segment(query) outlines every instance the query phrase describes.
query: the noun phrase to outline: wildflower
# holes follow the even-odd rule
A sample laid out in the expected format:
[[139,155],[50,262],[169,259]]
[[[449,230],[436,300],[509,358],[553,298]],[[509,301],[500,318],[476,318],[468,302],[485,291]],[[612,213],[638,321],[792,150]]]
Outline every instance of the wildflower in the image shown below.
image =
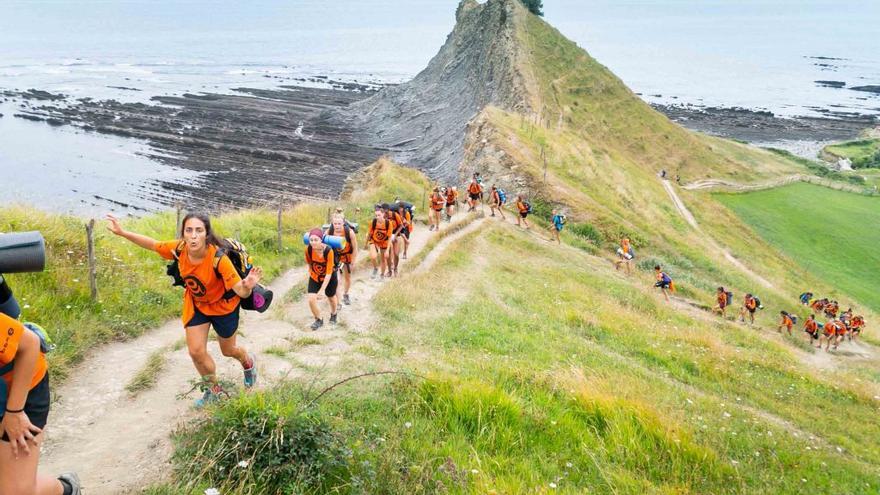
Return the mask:
[[246,460],[243,460],[238,463],[239,468],[240,467],[243,468],[247,468],[249,464],[250,463]]
[[731,416],[731,414],[725,411],[723,414],[724,417],[726,418],[730,418]]
[[556,483],[550,481],[549,486],[552,489],[556,489],[557,487]]
[[66,309],[70,309],[73,307],[70,305],[66,305]]
[[220,491],[215,488],[209,488],[204,491],[204,494],[207,495],[220,495]]
[[573,466],[574,465],[570,462],[567,462],[566,465],[567,468],[572,468]]
[[405,422],[404,426],[408,429],[412,427],[412,423],[410,422]]
[[474,475],[478,474],[480,472],[476,469],[472,469],[471,472]]

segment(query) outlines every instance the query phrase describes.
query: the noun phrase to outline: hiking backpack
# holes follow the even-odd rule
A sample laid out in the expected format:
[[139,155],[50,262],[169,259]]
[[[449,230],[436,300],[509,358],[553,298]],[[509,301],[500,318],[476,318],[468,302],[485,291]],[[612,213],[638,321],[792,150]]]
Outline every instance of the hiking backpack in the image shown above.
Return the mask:
[[763,310],[764,308],[760,299],[758,296],[753,296],[754,302],[755,300],[756,309],[758,309]]
[[[225,238],[226,247],[217,247],[212,263],[215,274],[218,278],[222,279],[219,269],[219,264],[223,256],[227,256],[240,278],[245,279],[253,267],[253,260],[242,243],[236,239]],[[249,297],[241,299],[241,308],[247,310],[254,310],[262,312],[268,309],[273,297],[273,292],[258,284],[254,287],[253,292]],[[186,242],[180,241],[173,252],[174,260],[166,267],[166,273],[173,278],[173,286],[185,287],[185,283],[180,273],[179,264],[179,257]],[[234,290],[229,289],[223,294],[222,299],[229,299],[237,295]]]
[[499,199],[499,201],[501,205],[506,204],[507,200],[507,196],[505,191],[502,189],[498,188],[497,191]]
[[526,213],[530,214],[531,212],[532,214],[532,206],[530,202],[526,201],[523,201],[524,205],[526,208]]
[[411,203],[403,201],[395,201],[395,202],[398,206],[402,206],[409,214],[410,218],[414,218],[414,216],[415,206]]
[[731,305],[734,299],[734,295],[732,291],[728,291],[725,293],[726,297],[726,305]]
[[[55,348],[44,329],[37,324],[26,322],[22,324],[26,329],[37,335],[40,343],[40,352],[43,354],[50,352]],[[8,398],[8,388],[5,380],[0,379],[0,405],[5,411]],[[0,377],[13,371],[15,364],[15,359],[0,367]]]

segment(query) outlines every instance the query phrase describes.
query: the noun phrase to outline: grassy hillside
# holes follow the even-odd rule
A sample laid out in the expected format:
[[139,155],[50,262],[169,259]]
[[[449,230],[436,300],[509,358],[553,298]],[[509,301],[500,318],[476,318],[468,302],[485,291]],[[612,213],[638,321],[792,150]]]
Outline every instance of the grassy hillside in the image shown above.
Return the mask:
[[[569,247],[557,248],[505,224],[458,240],[430,273],[405,276],[381,292],[375,305],[382,317],[372,331],[377,351],[374,369],[395,368],[415,373],[397,378],[372,377],[340,386],[313,406],[307,401],[317,393],[295,383],[270,395],[249,395],[224,404],[208,419],[178,436],[177,484],[154,489],[154,493],[200,493],[209,486],[224,493],[794,493],[874,493],[880,485],[876,467],[880,464],[880,429],[875,421],[878,368],[869,364],[875,379],[870,385],[848,373],[829,375],[812,371],[801,352],[771,334],[715,319],[698,310],[664,304],[645,274],[626,279],[604,261]],[[284,437],[299,448],[289,450],[278,442]],[[237,428],[242,432],[232,440],[228,431]],[[251,468],[236,468],[245,459]]]
[[880,267],[880,251],[876,248],[880,243],[880,198],[862,196],[806,184],[797,184],[782,188],[746,194],[718,195],[717,199],[729,207],[763,237],[787,255],[840,290],[834,296],[840,298],[847,294],[870,306],[876,311],[880,311],[880,282],[873,267]]
[[[37,322],[44,326],[58,347],[49,357],[54,377],[62,378],[83,354],[100,343],[135,336],[179,314],[181,302],[181,290],[171,286],[170,278],[165,275],[166,262],[157,255],[141,249],[107,232],[101,222],[96,228],[96,248],[99,297],[96,303],[90,300],[84,221],[78,218],[48,214],[24,207],[0,208],[0,232],[39,230],[47,240],[47,270],[41,273],[8,275],[8,279],[23,308],[22,320]],[[277,212],[256,210],[222,214],[214,218],[214,226],[221,235],[240,239],[271,279],[286,268],[303,264],[301,233],[325,222],[330,204],[311,203],[297,205],[283,212],[283,252],[277,252]],[[346,208],[347,217],[365,222],[372,217],[372,205],[379,201],[392,201],[396,196],[419,202],[429,182],[418,172],[381,160],[362,173],[368,180],[351,183],[352,194],[340,204]],[[175,239],[175,214],[164,213],[123,221],[123,227],[162,240]]]

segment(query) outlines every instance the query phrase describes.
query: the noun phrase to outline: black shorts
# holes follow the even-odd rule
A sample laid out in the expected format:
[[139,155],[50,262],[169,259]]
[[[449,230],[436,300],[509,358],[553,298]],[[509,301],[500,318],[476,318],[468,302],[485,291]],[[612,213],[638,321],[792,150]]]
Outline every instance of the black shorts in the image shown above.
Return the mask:
[[400,233],[400,236],[405,237],[403,238],[409,239],[410,237],[410,232],[408,228],[403,228]]
[[238,329],[240,317],[240,305],[232,312],[225,315],[212,316],[203,314],[196,307],[194,317],[184,326],[189,327],[210,323],[216,334],[222,338],[229,338],[233,336]]
[[663,289],[669,289],[670,287],[671,282],[667,282],[659,281],[654,284],[655,287]]
[[[324,292],[327,297],[333,297],[336,295],[338,283],[338,278],[335,272],[334,272]],[[317,282],[310,277],[308,281],[308,287],[307,292],[310,294],[317,294],[319,291],[323,282]]]
[[[32,424],[38,428],[42,429],[46,426],[50,407],[50,397],[49,374],[47,372],[43,379],[32,389],[28,393],[24,407],[24,411]],[[8,434],[4,431],[0,440],[9,442]],[[0,419],[5,415],[5,409],[0,412]]]
[[526,219],[529,213],[527,212],[520,212],[519,214],[522,219]]
[[750,312],[748,313],[754,314],[756,312],[757,308],[752,309],[747,307],[746,309]]
[[481,194],[479,193],[475,194],[471,193],[469,193],[469,198],[474,201],[478,200],[481,198]]
[[814,333],[808,332],[810,331],[805,330],[804,332],[808,334],[813,340],[818,340],[819,338],[820,333],[821,332],[817,331]]

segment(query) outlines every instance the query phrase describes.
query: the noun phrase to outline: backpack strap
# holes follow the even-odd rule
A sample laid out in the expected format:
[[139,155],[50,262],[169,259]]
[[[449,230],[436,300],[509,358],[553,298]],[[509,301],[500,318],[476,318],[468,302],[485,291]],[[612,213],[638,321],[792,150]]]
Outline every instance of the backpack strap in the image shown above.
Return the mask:
[[174,250],[172,252],[173,258],[174,256],[175,261],[179,260],[179,258],[182,253],[185,246],[185,241],[182,240],[178,242],[178,243]]
[[12,371],[13,371],[14,365],[14,360],[6,364],[1,367],[0,368],[0,376],[5,375]]

